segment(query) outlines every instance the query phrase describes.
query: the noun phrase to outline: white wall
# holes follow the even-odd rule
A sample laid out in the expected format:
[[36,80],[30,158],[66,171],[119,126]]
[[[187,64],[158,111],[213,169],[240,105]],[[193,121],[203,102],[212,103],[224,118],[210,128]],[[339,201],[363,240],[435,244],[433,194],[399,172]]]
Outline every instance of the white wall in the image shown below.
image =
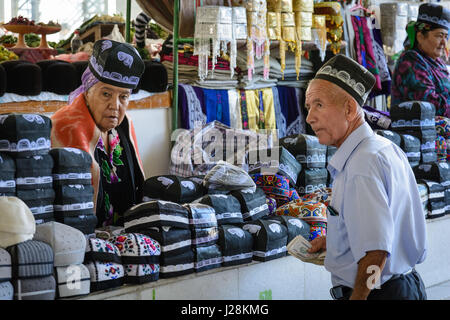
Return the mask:
[[145,177],[148,178],[155,175],[168,174],[170,152],[171,146],[170,140],[171,128],[171,108],[156,108],[158,109],[130,110],[127,112],[134,124],[137,138],[139,152],[143,163]]

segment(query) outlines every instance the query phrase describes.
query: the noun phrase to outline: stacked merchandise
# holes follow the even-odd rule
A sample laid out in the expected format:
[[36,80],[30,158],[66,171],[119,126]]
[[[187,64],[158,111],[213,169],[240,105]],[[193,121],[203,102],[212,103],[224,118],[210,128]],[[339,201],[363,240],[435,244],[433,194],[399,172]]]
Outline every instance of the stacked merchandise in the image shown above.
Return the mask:
[[421,154],[420,150],[421,144],[419,139],[418,138],[408,134],[400,134],[401,141],[400,146],[401,148],[405,153],[408,159],[409,164],[413,168],[419,165],[420,160],[421,158]]
[[91,181],[91,166],[92,160],[90,155],[86,152],[82,150],[74,148],[53,148],[49,152],[53,159],[54,164],[53,175],[53,184],[56,195],[54,206],[56,221],[66,224],[78,229],[87,235],[93,234],[97,223],[97,218],[94,213],[93,193],[93,189]]
[[14,159],[10,157],[7,153],[0,152],[0,196],[16,196],[16,190],[15,171],[16,171],[15,167],[15,163]]
[[269,149],[258,149],[250,150],[247,157],[249,165],[248,170],[249,174],[262,173],[260,174],[267,175],[280,174],[287,178],[294,187],[297,182],[297,178],[302,169],[301,165],[291,153],[285,148],[280,146]]
[[17,300],[55,300],[56,282],[53,273],[53,251],[49,244],[39,241],[33,240],[29,240],[8,247],[7,250],[11,256],[12,274],[12,280],[14,288],[14,298]]
[[416,137],[421,141],[420,152],[421,152],[420,163],[431,163],[436,162],[437,158],[435,147],[436,134],[435,121],[435,108],[433,104],[422,101],[410,101],[408,102],[404,102],[396,106],[391,106],[390,113],[392,124],[392,130],[400,134],[408,134]]
[[317,137],[305,134],[299,134],[285,137],[280,140],[281,145],[287,149],[292,155],[294,155],[298,162],[302,164],[302,170],[298,176],[296,185],[300,196],[316,191],[318,189],[325,188],[327,184],[328,172],[325,167],[326,165],[326,156],[327,150],[326,146],[320,144]]
[[[290,184],[289,179],[282,175],[252,174],[252,178],[253,178],[257,187],[263,191],[268,199],[274,199],[276,204],[276,208],[275,209],[289,202],[300,198],[295,188],[295,183],[292,187]],[[273,213],[273,210],[270,212]]]
[[148,178],[144,183],[143,188],[143,201],[145,202],[153,200],[162,200],[174,202],[180,204],[192,202],[204,195],[204,189],[201,183],[197,182],[194,178],[185,178],[172,175],[160,175]]
[[89,271],[90,277],[90,290],[93,292],[121,286],[123,283],[125,274],[121,259],[120,251],[116,246],[109,241],[98,238],[91,238],[87,239],[84,263]]
[[290,216],[283,215],[281,216],[268,217],[267,220],[277,222],[285,226],[287,230],[288,237],[287,239],[287,243],[291,242],[296,236],[300,235],[308,241],[310,234],[310,227],[308,223],[299,218]]
[[429,189],[426,183],[424,182],[418,182],[417,184],[421,201],[424,214],[425,217],[427,217],[428,213],[428,204],[429,198],[428,189]]
[[450,212],[448,209],[450,204],[450,167],[447,162],[434,162],[436,163],[422,164],[414,168],[414,174],[419,183],[423,183],[426,184],[428,191],[428,213],[427,218],[435,218],[440,217]]
[[218,245],[219,233],[218,228],[218,224],[215,211],[211,206],[199,203],[184,204],[184,206],[187,210],[189,215],[189,221],[192,237],[192,247],[194,254],[194,267],[196,272],[200,272],[219,267],[222,265],[222,254]]
[[[40,223],[53,220],[53,201],[55,196],[52,186],[52,172],[53,162],[48,153],[50,146],[51,119],[45,116],[36,114],[20,114],[12,113],[0,115],[0,152],[4,152],[15,159],[15,175],[16,195],[26,203],[31,209],[36,219],[36,223]],[[10,194],[12,190],[7,188],[8,192]],[[9,181],[8,185],[13,186]]]
[[[380,3],[381,21],[380,19],[381,27],[382,41],[385,46],[385,51],[387,56],[391,56],[403,50],[403,42],[407,35],[406,28],[408,21],[408,8],[409,4],[405,2],[399,2],[390,2]],[[415,17],[417,17],[416,13]]]
[[236,62],[237,64],[239,83],[238,87],[247,90],[265,88],[272,87],[277,85],[277,80],[282,78],[281,68],[280,64],[276,58],[271,56],[269,57],[270,67],[270,71],[267,79],[264,79],[264,61],[260,60],[254,61],[253,70],[253,74],[250,81],[248,74],[247,57],[245,50],[238,50],[237,55]]
[[293,0],[293,9],[295,16],[295,22],[297,33],[299,40],[304,41],[312,41],[312,34],[311,29],[313,25],[314,0]]
[[5,300],[13,300],[14,293],[14,289],[11,283],[12,276],[11,259],[9,252],[4,249],[0,248],[0,301]]
[[253,237],[253,260],[265,262],[285,256],[287,252],[286,249],[288,235],[286,227],[280,223],[262,219],[247,222],[242,225],[242,229],[251,233]]
[[161,252],[161,248],[158,242],[151,238],[141,234],[135,233],[125,233],[110,238],[109,241],[119,249],[125,274],[124,283],[137,284],[142,284],[159,280],[159,269],[160,271],[159,259]]
[[276,214],[282,216],[290,216],[297,217],[308,223],[310,227],[309,240],[310,241],[320,236],[326,236],[327,212],[327,205],[320,201],[315,200],[303,199],[299,199],[301,200],[296,200],[284,205],[277,209]]
[[233,196],[240,202],[242,215],[244,222],[249,221],[254,221],[266,216],[269,214],[269,209],[266,200],[266,195],[261,188],[256,188],[256,190],[247,189],[237,190],[232,191],[231,194]]
[[214,209],[218,226],[225,225],[225,224],[236,225],[243,223],[243,219],[240,202],[234,196],[225,194],[207,194],[194,202],[207,205]]
[[252,262],[253,253],[252,249],[253,245],[253,238],[250,233],[235,225],[224,224],[219,226],[219,243],[220,247],[223,257],[223,267],[238,265]]
[[450,119],[442,116],[435,116],[435,124],[437,136],[436,137],[436,149],[438,161],[442,162],[446,162],[450,160]]
[[80,231],[72,227],[56,222],[49,222],[36,226],[36,231],[33,240],[38,240],[46,243],[52,247],[54,255],[54,262],[57,291],[57,298],[68,298],[90,294],[90,276],[89,271],[83,263],[86,249],[86,240],[84,234]]
[[341,43],[343,36],[343,25],[344,21],[341,12],[341,5],[337,2],[319,2],[314,4],[314,15],[325,15],[326,19],[327,39],[330,44],[329,49],[335,54],[339,53],[341,48]]
[[146,235],[155,240],[159,243],[161,248],[159,277],[162,278],[176,277],[194,272],[194,255],[191,249],[192,240],[189,225],[188,210],[180,204],[161,200],[154,200],[136,205],[126,211],[124,217],[124,225],[126,233],[138,233]]
[[[284,72],[282,77],[277,78],[278,80],[277,85],[282,86],[306,89],[309,81],[313,79],[314,75],[314,66],[312,62],[303,56],[301,58],[301,64],[298,76],[295,67],[295,57],[291,52],[287,52],[285,60],[285,67]],[[272,65],[271,68],[272,71]]]
[[401,147],[401,139],[400,134],[397,133],[397,132],[389,130],[376,130],[375,132],[379,135],[391,141],[399,147]]

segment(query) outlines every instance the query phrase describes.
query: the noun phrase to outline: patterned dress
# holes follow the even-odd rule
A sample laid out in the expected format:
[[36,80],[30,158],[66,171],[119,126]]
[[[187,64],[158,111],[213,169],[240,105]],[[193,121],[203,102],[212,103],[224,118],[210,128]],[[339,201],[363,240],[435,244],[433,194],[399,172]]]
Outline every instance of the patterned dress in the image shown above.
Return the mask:
[[100,166],[101,174],[100,178],[103,200],[97,210],[97,217],[99,221],[98,225],[102,226],[111,225],[123,225],[123,213],[134,203],[125,191],[130,181],[128,166],[126,158],[122,153],[123,149],[118,132],[114,129],[108,132],[109,148],[109,153],[107,152],[102,138],[100,137],[95,154],[97,160]]
[[391,105],[397,105],[403,102],[415,100],[420,101],[427,101],[433,103],[436,108],[436,115],[441,116],[450,117],[450,85],[449,72],[446,66],[441,59],[432,59],[417,49],[413,49],[402,53],[397,62],[393,75]]

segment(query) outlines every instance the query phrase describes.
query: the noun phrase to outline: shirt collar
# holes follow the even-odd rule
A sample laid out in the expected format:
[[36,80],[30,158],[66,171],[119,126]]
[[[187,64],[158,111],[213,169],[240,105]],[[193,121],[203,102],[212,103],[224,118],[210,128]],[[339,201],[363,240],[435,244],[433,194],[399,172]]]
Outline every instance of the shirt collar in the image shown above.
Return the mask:
[[354,151],[361,141],[373,135],[374,133],[371,127],[365,122],[351,133],[337,150],[330,160],[329,163],[329,167],[330,171],[339,171],[339,172],[343,170],[348,159],[352,153]]

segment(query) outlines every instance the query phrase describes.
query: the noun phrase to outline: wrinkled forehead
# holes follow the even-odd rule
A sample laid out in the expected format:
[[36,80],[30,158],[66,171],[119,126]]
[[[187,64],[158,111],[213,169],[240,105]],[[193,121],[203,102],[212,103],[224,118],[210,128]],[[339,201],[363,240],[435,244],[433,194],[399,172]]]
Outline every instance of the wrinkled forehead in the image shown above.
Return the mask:
[[112,93],[123,94],[131,94],[132,89],[125,88],[119,87],[112,85],[99,81],[99,82],[92,86],[92,88],[94,88],[96,92],[104,91],[108,91]]

